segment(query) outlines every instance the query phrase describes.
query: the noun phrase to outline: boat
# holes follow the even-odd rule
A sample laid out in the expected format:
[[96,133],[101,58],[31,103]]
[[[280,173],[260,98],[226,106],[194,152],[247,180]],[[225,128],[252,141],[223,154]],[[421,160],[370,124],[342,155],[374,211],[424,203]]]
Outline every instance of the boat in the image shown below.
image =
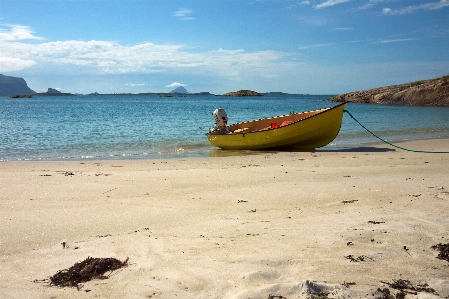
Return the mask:
[[335,106],[306,112],[296,113],[238,123],[227,126],[227,116],[224,110],[220,108],[214,111],[213,115],[216,121],[216,126],[206,134],[209,141],[212,145],[225,150],[260,150],[282,148],[294,148],[298,149],[309,150],[325,146],[334,140],[340,131],[344,110],[346,102]]

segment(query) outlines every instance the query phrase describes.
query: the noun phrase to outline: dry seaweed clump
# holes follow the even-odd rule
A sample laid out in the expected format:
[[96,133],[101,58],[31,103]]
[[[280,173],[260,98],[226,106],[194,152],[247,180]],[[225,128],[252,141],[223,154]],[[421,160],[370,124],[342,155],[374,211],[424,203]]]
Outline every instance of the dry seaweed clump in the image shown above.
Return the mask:
[[449,262],[449,243],[445,244],[443,244],[439,243],[439,244],[432,246],[431,248],[435,250],[439,250],[440,252],[437,257],[439,259],[445,260]]
[[410,281],[406,280],[398,279],[400,280],[393,280],[393,283],[382,282],[386,284],[390,287],[398,291],[394,297],[388,288],[379,288],[376,290],[382,294],[381,299],[404,299],[407,294],[411,294],[416,295],[420,292],[424,292],[433,294],[437,295],[434,289],[427,284],[417,285],[413,285]]
[[50,278],[50,286],[69,287],[77,287],[79,283],[85,282],[89,281],[93,279],[106,279],[110,276],[105,276],[104,274],[109,271],[114,271],[127,266],[129,258],[124,261],[123,262],[117,259],[113,258],[95,258],[89,257],[81,262],[76,263],[71,267],[67,269],[61,270],[51,277]]
[[381,294],[379,298],[378,296],[377,298],[382,299],[404,299],[405,297],[405,293],[401,292],[397,294],[394,296],[391,292],[389,288],[382,288],[384,289],[378,288],[377,291],[378,292]]

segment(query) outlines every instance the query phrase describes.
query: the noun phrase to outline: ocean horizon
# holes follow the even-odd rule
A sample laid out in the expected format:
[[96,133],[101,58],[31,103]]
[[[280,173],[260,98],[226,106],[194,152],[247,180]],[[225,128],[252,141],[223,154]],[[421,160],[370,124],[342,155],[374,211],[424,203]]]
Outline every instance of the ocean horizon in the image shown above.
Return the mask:
[[[0,97],[0,161],[48,161],[98,159],[147,159],[203,157],[244,154],[253,153],[246,151],[222,151],[210,145],[205,135],[214,124],[212,113],[217,107],[225,109],[229,118],[229,124],[256,119],[335,106],[339,104],[325,101],[333,95],[299,95],[270,93],[260,97],[230,97],[215,95],[190,95],[174,94],[170,97],[153,95],[133,94],[90,96],[41,96],[25,99],[13,99],[6,97]],[[367,128],[389,142],[398,142],[410,140],[449,137],[449,107],[427,107],[362,104],[348,103],[346,109]],[[380,141],[366,131],[345,113],[340,131],[336,139],[328,145],[315,151],[342,150],[362,148]]]

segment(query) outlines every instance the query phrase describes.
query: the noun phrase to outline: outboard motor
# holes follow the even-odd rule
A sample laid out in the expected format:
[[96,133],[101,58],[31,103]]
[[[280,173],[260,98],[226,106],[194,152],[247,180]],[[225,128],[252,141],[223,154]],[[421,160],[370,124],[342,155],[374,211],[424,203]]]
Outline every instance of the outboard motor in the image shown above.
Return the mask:
[[229,128],[228,130],[227,125],[228,118],[226,113],[224,109],[220,108],[217,108],[212,114],[214,118],[215,122],[215,126],[214,127],[211,131],[213,132],[214,131],[221,133],[225,133],[229,132]]
[[213,116],[215,120],[215,124],[221,127],[225,127],[227,124],[228,118],[226,113],[224,109],[220,108],[218,108],[213,112]]

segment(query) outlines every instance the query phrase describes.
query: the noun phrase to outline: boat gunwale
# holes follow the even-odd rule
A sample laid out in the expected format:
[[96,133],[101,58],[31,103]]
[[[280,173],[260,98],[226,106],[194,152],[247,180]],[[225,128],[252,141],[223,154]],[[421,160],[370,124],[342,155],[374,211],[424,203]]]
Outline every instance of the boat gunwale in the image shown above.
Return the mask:
[[287,114],[276,116],[251,120],[232,124],[228,127],[241,124],[255,122],[265,120],[273,119],[297,114],[297,115],[305,113],[308,113],[316,111],[323,110],[323,111],[317,113],[298,120],[283,126],[278,127],[259,130],[250,131],[246,132],[234,132],[222,134],[214,134],[211,132],[206,133],[207,136],[230,136],[240,134],[249,134],[263,132],[271,131],[285,128],[314,117],[324,113],[332,110],[348,103],[349,102],[344,102],[335,106],[319,109],[307,111],[300,112],[292,114]]

